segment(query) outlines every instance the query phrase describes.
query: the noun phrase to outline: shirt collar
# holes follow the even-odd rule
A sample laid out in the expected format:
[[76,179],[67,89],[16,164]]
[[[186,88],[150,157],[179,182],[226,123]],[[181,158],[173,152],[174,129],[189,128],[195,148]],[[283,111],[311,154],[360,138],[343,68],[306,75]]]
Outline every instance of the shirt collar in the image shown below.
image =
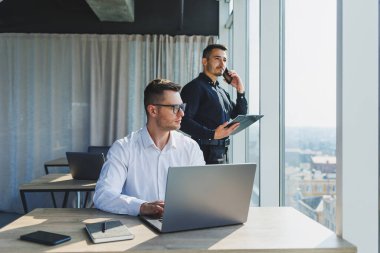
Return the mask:
[[[144,148],[145,149],[151,146],[157,148],[157,147],[151,137],[147,129],[147,128],[146,124],[142,129],[142,133],[141,135]],[[172,133],[175,131],[171,131],[170,134],[168,143],[165,146],[163,150],[166,150],[171,148],[175,148],[177,147],[176,142],[174,136],[175,133]]]
[[164,149],[164,150],[168,148],[175,148],[177,147],[175,137],[174,139],[175,132],[173,131],[175,130],[171,131],[170,132],[169,140]]
[[[204,80],[209,84],[213,86],[214,86],[214,83],[211,78],[209,78],[206,74],[202,72],[202,73],[199,74],[199,78]],[[216,80],[215,83],[216,86],[220,85],[219,84],[218,80]]]
[[142,133],[141,136],[143,145],[145,149],[153,145],[154,147],[155,145],[150,135],[149,134],[149,133],[146,126],[145,125],[142,129]]

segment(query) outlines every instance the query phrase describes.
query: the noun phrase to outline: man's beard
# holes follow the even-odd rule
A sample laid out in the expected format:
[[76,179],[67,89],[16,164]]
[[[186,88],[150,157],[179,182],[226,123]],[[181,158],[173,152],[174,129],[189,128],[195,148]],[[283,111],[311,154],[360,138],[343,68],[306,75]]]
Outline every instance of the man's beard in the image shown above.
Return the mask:
[[[210,65],[208,68],[208,72],[212,73],[213,75],[218,76],[218,77],[223,75],[223,70],[222,68],[218,68],[212,69],[212,68]],[[221,71],[218,70],[222,69],[221,70]]]

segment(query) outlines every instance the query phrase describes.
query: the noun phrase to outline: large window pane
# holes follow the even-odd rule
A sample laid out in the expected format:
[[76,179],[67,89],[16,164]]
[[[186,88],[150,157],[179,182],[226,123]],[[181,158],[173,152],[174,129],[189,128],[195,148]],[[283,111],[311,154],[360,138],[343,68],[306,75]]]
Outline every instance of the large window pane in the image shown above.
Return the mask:
[[284,0],[284,58],[285,128],[283,186],[282,193],[284,205],[292,206],[331,229],[335,231],[336,175],[336,69],[336,0]]

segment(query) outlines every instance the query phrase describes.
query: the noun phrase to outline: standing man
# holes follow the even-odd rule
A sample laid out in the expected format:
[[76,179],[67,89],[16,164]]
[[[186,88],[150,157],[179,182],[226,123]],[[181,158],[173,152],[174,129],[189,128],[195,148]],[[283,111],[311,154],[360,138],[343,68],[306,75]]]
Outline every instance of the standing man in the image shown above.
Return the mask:
[[180,128],[185,108],[179,93],[181,86],[164,79],[156,79],[148,84],[144,92],[144,104],[147,117],[147,124],[141,129],[115,142],[110,149],[107,155],[107,160],[103,166],[94,194],[94,203],[96,208],[109,212],[120,214],[139,215],[153,215],[162,216],[164,209],[164,201],[168,168],[172,166],[203,165],[205,164],[200,148],[194,140],[176,131]]
[[225,46],[218,44],[213,44],[208,46],[204,49],[202,58],[203,72],[196,78],[186,85],[184,87],[181,93],[181,97],[187,105],[181,128],[182,131],[190,135],[193,139],[197,141],[204,155],[205,160],[207,164],[228,163],[227,152],[230,141],[228,136],[239,126],[238,122],[229,128],[225,128],[231,118],[247,113],[247,103],[244,86],[238,74],[234,71],[228,71],[229,76],[232,78],[231,85],[236,89],[237,93],[236,103],[232,102],[228,93],[219,84],[217,78],[223,75],[226,68],[227,57],[226,53],[227,49]]

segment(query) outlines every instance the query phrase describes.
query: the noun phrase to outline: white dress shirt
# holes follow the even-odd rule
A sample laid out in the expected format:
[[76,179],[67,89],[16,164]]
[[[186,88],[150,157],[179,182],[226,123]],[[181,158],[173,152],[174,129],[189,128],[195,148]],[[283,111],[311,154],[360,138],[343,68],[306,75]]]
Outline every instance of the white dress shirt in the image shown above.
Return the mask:
[[202,152],[196,142],[190,138],[176,131],[171,131],[169,140],[165,147],[161,150],[155,145],[145,126],[145,127],[123,138],[116,141],[108,151],[107,160],[103,166],[99,179],[98,179],[93,200],[96,208],[109,212],[120,214],[138,215],[139,213],[141,204],[158,200],[164,200],[168,168],[171,166],[204,165],[205,163]]

